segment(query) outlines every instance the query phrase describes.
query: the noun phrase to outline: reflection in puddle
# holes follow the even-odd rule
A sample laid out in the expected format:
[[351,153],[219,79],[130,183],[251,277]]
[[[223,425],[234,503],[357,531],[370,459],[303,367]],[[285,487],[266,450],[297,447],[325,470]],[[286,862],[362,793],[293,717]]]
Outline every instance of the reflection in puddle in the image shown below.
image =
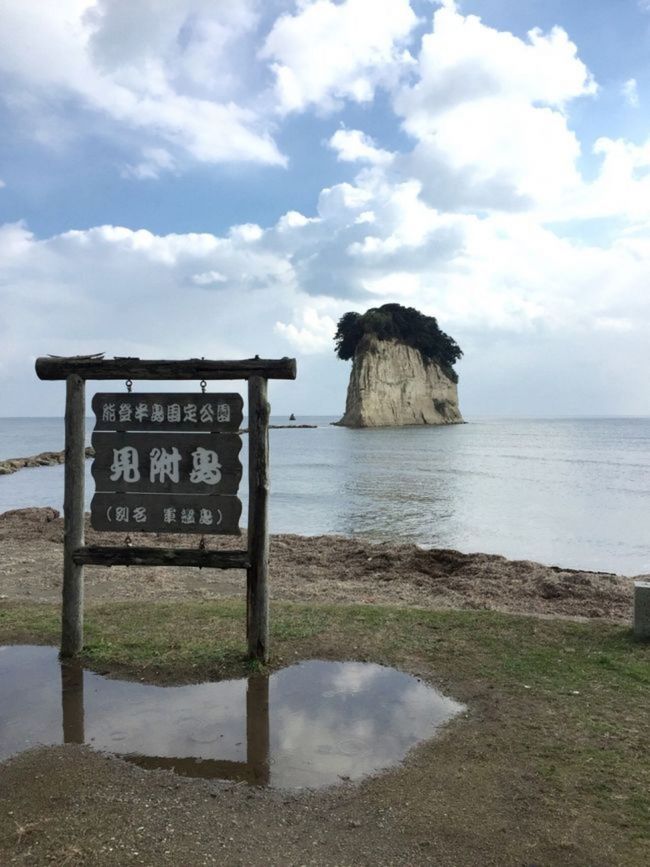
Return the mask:
[[243,781],[282,788],[321,787],[347,779],[355,780],[398,763],[415,744],[433,736],[437,728],[463,709],[461,705],[407,674],[371,663],[306,661],[266,676],[255,675],[247,679],[171,687],[108,679],[70,663],[60,664],[54,648],[24,646],[0,647],[0,760],[39,744],[86,743],[98,750],[113,752],[145,768],[165,768],[190,776]]

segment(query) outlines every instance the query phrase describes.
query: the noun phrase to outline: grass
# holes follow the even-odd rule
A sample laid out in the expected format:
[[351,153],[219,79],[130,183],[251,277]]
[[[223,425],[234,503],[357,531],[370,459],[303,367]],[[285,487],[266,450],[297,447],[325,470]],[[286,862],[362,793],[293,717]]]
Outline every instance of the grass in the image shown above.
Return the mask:
[[[457,738],[466,739],[466,761],[477,775],[477,797],[481,796],[481,779],[507,777],[515,766],[533,777],[540,802],[536,808],[553,813],[555,823],[565,821],[556,808],[566,803],[575,824],[575,814],[612,840],[622,839],[634,847],[650,839],[649,765],[650,723],[650,645],[634,641],[628,628],[611,625],[535,619],[481,611],[436,612],[373,606],[310,605],[279,603],[272,605],[272,668],[310,657],[366,660],[396,666],[428,679],[468,705],[470,716],[457,730]],[[237,677],[250,673],[251,665],[245,658],[245,609],[239,600],[224,599],[217,602],[129,603],[103,604],[87,608],[84,659],[94,670],[165,682]],[[55,606],[7,602],[0,604],[0,643],[58,643],[59,612]]]

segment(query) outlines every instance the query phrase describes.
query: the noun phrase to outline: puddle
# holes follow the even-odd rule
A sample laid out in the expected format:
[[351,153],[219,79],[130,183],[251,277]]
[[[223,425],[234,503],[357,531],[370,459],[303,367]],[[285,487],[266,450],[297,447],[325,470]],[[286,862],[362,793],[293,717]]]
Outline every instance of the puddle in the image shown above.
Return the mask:
[[463,706],[403,672],[373,664],[350,662],[305,661],[266,676],[257,675],[246,679],[170,687],[108,679],[73,664],[60,664],[55,648],[30,646],[4,646],[0,648],[0,760],[40,744],[85,743],[98,750],[114,753],[146,768],[168,768],[182,775],[240,781],[282,788],[322,787],[348,779],[355,780],[398,764],[414,745],[433,736],[438,728],[462,710]]

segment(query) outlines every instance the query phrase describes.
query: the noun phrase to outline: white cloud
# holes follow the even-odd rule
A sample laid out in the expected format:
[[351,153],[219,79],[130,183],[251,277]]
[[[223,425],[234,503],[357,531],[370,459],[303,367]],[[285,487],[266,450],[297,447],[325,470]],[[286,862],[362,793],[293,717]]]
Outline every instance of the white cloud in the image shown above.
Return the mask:
[[0,178],[0,189],[6,187],[6,184],[4,180]]
[[637,82],[635,78],[629,78],[622,86],[621,91],[624,98],[628,105],[635,108],[639,106],[639,99]]
[[602,137],[595,142],[593,152],[602,158],[598,173],[591,183],[582,185],[565,203],[566,216],[586,219],[616,217],[629,222],[650,221],[650,137],[643,144],[637,145],[625,140]]
[[298,321],[286,324],[280,321],[275,323],[275,331],[284,338],[299,351],[306,354],[318,353],[332,350],[336,324],[335,320],[327,315],[320,315],[317,309],[312,306],[305,306],[296,317]]
[[404,168],[418,174],[429,189],[431,201],[440,192],[447,196],[446,206],[454,207],[449,191],[458,188],[458,206],[473,208],[489,207],[491,198],[498,208],[528,208],[555,203],[580,181],[575,162],[580,154],[580,143],[567,125],[566,106],[573,99],[595,93],[596,84],[564,30],[555,27],[547,35],[538,30],[530,31],[526,40],[484,25],[477,16],[463,16],[450,4],[435,12],[432,32],[423,37],[415,84],[401,87],[395,96],[395,107],[406,129],[419,143]]
[[309,104],[326,111],[335,109],[341,100],[346,99],[361,103],[371,101],[377,85],[393,83],[404,68],[409,66],[411,59],[405,49],[406,42],[418,20],[407,0],[344,0],[339,4],[328,0],[301,0],[296,15],[284,14],[277,19],[259,55],[271,61],[275,79],[275,91],[280,110],[284,112],[304,110]]
[[123,176],[130,176],[140,179],[157,179],[163,171],[172,170],[175,164],[175,161],[169,152],[163,148],[147,148],[142,151],[144,159],[136,165],[127,165],[123,172]]
[[[182,0],[165,6],[164,14],[153,0],[136,3],[83,0],[62,0],[53,5],[26,0],[18,4],[4,4],[0,13],[0,66],[6,77],[5,92],[10,103],[27,111],[30,118],[46,106],[73,101],[77,112],[95,112],[116,124],[118,129],[136,131],[152,143],[144,146],[150,156],[132,170],[137,176],[148,177],[173,164],[172,158],[151,160],[151,153],[160,155],[172,147],[180,157],[201,162],[246,161],[277,165],[286,163],[255,107],[238,102],[240,79],[233,58],[242,50],[242,41],[255,23],[252,0],[243,0],[232,13],[224,6],[199,0]],[[86,127],[93,116],[86,113],[78,125]],[[204,74],[208,65],[212,75]]]
[[227,278],[219,272],[214,270],[204,272],[192,275],[192,281],[195,285],[202,286],[212,286],[216,284],[220,284],[227,283]]
[[338,129],[329,140],[329,146],[336,152],[339,160],[350,162],[365,162],[377,165],[384,165],[390,162],[394,156],[389,152],[377,147],[372,138],[359,130]]
[[[486,26],[476,16],[462,16],[451,1],[436,11],[415,65],[402,54],[416,20],[405,2],[393,0],[383,18],[370,0],[303,0],[295,13],[278,18],[263,49],[264,58],[276,64],[275,104],[267,88],[268,111],[331,110],[343,100],[363,101],[385,85],[411,142],[406,152],[390,152],[361,129],[337,129],[327,143],[342,161],[360,165],[356,178],[324,187],[312,212],[289,209],[272,225],[241,223],[222,233],[165,234],[111,225],[65,232],[39,241],[23,223],[0,226],[0,281],[3,309],[0,339],[0,371],[26,371],[26,358],[45,352],[73,353],[106,349],[115,354],[237,356],[299,352],[314,366],[320,353],[331,359],[334,324],[343,312],[397,299],[431,314],[468,349],[465,369],[496,379],[516,393],[520,376],[517,358],[525,358],[526,370],[544,367],[552,380],[569,389],[572,351],[593,381],[615,370],[611,393],[621,396],[620,411],[650,410],[639,396],[637,371],[644,368],[650,306],[650,141],[635,143],[604,132],[591,147],[598,162],[594,178],[585,180],[578,170],[581,145],[571,126],[571,101],[594,94],[596,86],[564,30],[532,31],[524,40]],[[259,64],[253,33],[260,5],[250,2],[237,7],[231,20],[218,3],[180,0],[138,40],[129,28],[150,4],[66,2],[58,15],[45,6],[43,32],[35,36],[44,72],[10,47],[0,61],[9,72],[16,99],[25,85],[54,105],[62,94],[143,135],[139,153],[124,170],[142,179],[182,168],[183,161],[225,159],[232,148],[248,161],[280,159],[245,76],[237,49]],[[13,39],[19,38],[23,4],[14,4],[7,14]],[[226,70],[222,81],[211,47],[218,46]],[[409,83],[399,78],[407,63]],[[294,93],[282,89],[282,74]]]

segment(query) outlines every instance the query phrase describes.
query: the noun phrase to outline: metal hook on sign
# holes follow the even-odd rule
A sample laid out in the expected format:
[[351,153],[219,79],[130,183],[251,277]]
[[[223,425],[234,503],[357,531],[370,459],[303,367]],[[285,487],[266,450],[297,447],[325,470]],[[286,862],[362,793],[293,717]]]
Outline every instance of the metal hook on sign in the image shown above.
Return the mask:
[[206,392],[207,385],[207,381],[203,378],[200,382],[200,386],[203,394],[207,393]]
[[124,542],[127,547],[131,547],[133,543],[132,544],[132,539],[130,535],[128,533],[125,537],[125,538]]
[[204,550],[206,550],[206,544],[205,537],[202,535],[199,542],[199,549],[203,551]]
[[125,383],[126,387],[128,393],[131,393],[133,384],[132,380],[130,379],[131,378],[127,379]]

